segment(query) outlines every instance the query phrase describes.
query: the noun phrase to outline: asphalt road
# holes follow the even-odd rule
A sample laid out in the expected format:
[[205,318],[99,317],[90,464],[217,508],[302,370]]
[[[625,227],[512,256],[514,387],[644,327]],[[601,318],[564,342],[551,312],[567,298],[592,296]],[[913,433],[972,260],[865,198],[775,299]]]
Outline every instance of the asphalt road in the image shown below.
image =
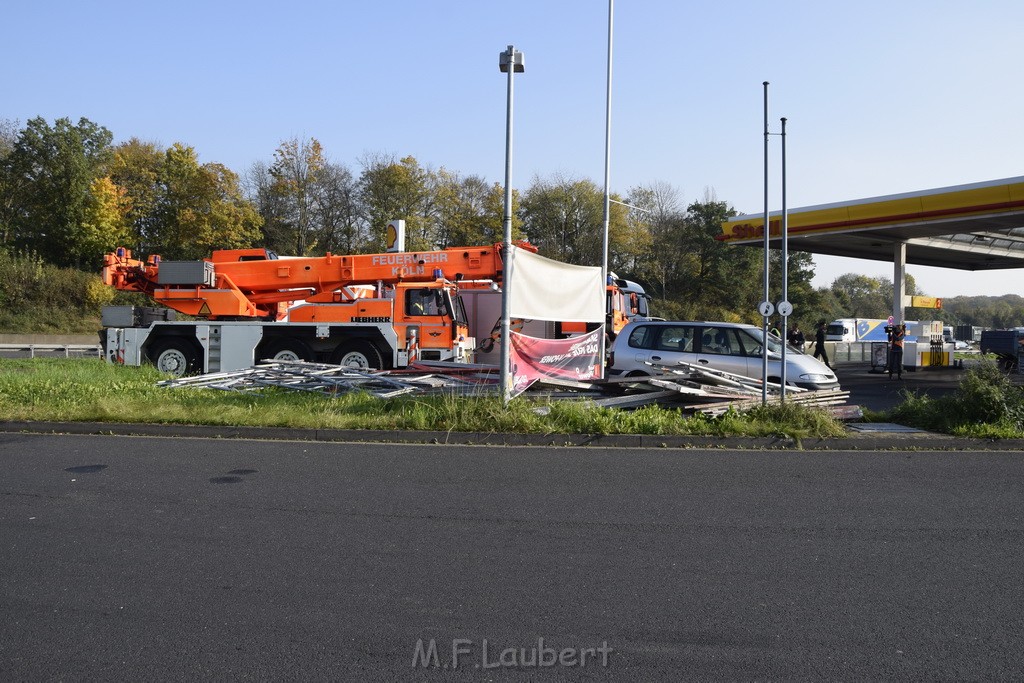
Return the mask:
[[[878,452],[758,452],[414,446],[189,439],[0,434],[0,679],[176,680],[215,679],[382,680],[593,679],[597,680],[900,679],[1009,679],[1024,671],[1021,564],[1024,559],[1024,455],[1017,453]],[[505,664],[537,658],[538,664],[510,671]]]

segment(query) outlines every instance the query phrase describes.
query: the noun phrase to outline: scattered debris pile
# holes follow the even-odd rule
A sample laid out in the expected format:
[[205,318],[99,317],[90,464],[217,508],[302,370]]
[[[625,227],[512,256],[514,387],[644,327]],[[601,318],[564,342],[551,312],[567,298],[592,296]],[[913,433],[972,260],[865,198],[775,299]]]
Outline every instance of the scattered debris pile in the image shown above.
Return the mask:
[[[761,405],[764,394],[767,393],[770,402],[780,402],[782,385],[768,382],[766,392],[761,381],[723,371],[700,367],[681,362],[676,365],[651,364],[653,375],[647,376],[613,378],[605,381],[606,385],[620,385],[625,388],[624,395],[596,401],[599,406],[634,407],[651,403],[672,403],[686,412],[720,415],[731,408],[740,411]],[[813,391],[787,385],[785,401],[828,408],[838,417],[852,419],[861,417],[859,407],[845,407],[849,392],[839,390]]]
[[158,386],[175,388],[191,387],[250,393],[259,392],[271,387],[288,390],[310,392],[333,396],[356,391],[361,391],[383,399],[414,393],[481,393],[480,382],[472,378],[464,378],[456,375],[428,372],[412,374],[407,371],[363,371],[337,365],[299,361],[264,361],[251,368],[241,370],[177,378],[159,382]]
[[[239,392],[259,392],[271,387],[288,390],[310,392],[333,396],[359,391],[384,399],[409,394],[484,395],[494,393],[498,379],[497,368],[492,365],[419,362],[404,370],[364,371],[328,364],[298,361],[265,361],[249,369],[165,380],[158,384],[164,387],[197,387]],[[681,363],[673,366],[653,365],[651,376],[619,377],[596,381],[582,382],[553,378],[541,379],[526,392],[530,397],[587,401],[596,406],[629,409],[652,404],[669,404],[686,412],[719,415],[731,409],[742,411],[761,404],[764,392],[760,381],[724,372]],[[859,408],[845,406],[849,391],[810,391],[788,386],[785,401],[828,408],[841,419],[860,418]],[[768,383],[769,401],[778,402],[781,398],[781,385]]]

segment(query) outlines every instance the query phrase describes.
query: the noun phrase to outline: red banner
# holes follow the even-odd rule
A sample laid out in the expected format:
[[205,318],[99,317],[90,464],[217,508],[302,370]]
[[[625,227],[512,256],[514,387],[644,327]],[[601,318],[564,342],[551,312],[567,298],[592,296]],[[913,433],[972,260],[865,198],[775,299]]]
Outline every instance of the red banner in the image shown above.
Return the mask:
[[511,344],[510,353],[511,372],[513,384],[512,395],[518,395],[541,377],[551,377],[581,381],[588,381],[602,378],[604,365],[602,351],[603,329],[598,329],[582,336],[565,339],[543,339],[526,336],[515,332],[510,333]]

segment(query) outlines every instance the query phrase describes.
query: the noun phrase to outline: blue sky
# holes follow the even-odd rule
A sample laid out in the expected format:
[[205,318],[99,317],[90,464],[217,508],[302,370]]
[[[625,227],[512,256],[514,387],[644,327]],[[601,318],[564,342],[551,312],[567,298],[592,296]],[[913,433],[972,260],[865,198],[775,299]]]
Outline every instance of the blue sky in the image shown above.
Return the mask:
[[[235,2],[16,2],[2,10],[6,31],[0,46],[1,119],[85,117],[112,130],[118,142],[134,136],[168,145],[179,141],[195,147],[202,161],[216,161],[242,173],[258,160],[269,161],[279,142],[294,136],[319,138],[329,159],[358,171],[360,158],[378,153],[415,156],[422,164],[503,181],[506,80],[497,67],[498,54],[510,43],[525,53],[526,73],[516,77],[513,186],[525,189],[533,176],[559,173],[603,183],[607,25],[607,0],[520,0],[516,3],[458,0]],[[772,130],[787,116],[788,202],[790,208],[1024,175],[1024,91],[1019,86],[1024,53],[1024,2],[995,0],[972,3],[911,0],[851,3],[646,0],[619,0],[615,3],[611,186],[616,193],[660,181],[675,186],[687,204],[712,192],[744,213],[762,211],[762,81],[769,80]],[[1019,292],[1022,271],[981,273],[908,266],[920,287],[933,296]],[[818,287],[847,271],[892,277],[892,264],[818,256]],[[780,208],[778,138],[772,142],[771,209]]]

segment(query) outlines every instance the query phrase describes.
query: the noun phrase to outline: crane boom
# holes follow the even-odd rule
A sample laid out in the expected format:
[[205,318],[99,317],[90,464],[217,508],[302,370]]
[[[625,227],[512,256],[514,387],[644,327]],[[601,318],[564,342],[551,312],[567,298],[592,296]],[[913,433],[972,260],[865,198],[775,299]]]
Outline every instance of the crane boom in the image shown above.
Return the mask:
[[[282,258],[266,249],[215,250],[209,259],[193,262],[169,262],[155,255],[144,261],[133,259],[130,250],[121,248],[104,256],[103,278],[105,283],[121,290],[143,292],[161,304],[185,314],[212,319],[256,318],[282,319],[286,303],[303,300],[310,302],[336,302],[346,297],[344,289],[353,285],[394,284],[402,282],[431,282],[442,279],[454,282],[478,280],[500,281],[503,273],[500,243],[481,247],[458,247],[422,252],[392,252],[372,254]],[[536,252],[536,248],[527,242],[518,242],[517,246]]]

